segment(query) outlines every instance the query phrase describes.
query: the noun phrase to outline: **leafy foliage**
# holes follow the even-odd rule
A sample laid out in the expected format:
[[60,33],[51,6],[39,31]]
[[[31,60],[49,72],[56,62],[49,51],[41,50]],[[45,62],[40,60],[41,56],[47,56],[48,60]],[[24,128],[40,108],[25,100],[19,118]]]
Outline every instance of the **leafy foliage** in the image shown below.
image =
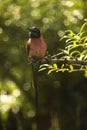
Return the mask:
[[[75,33],[71,30],[69,30],[65,31],[65,35],[59,40],[64,40],[65,44],[65,48],[64,49],[60,49],[61,52],[60,51],[60,55],[62,53],[63,54],[60,58],[60,59],[58,58],[59,57],[55,57],[59,55],[57,53],[54,58],[54,60],[55,58],[57,63],[57,59],[57,58],[59,59],[58,60],[64,60],[64,61],[65,62],[60,65],[55,63],[51,64],[45,64],[41,65],[39,71],[46,70],[46,69],[48,70],[48,74],[49,74],[54,71],[57,72],[62,71],[62,72],[66,71],[70,72],[77,71],[82,71],[82,70],[86,71],[87,69],[87,63],[83,65],[77,62],[79,61],[83,62],[83,61],[87,62],[87,35],[85,31],[85,27],[87,26],[87,22],[85,22],[82,26],[79,32],[80,33]],[[72,61],[71,65],[69,61],[71,61],[69,60],[76,61],[76,64],[74,61],[74,65]],[[51,62],[52,59],[53,61],[52,57],[51,55],[49,63],[50,62]]]

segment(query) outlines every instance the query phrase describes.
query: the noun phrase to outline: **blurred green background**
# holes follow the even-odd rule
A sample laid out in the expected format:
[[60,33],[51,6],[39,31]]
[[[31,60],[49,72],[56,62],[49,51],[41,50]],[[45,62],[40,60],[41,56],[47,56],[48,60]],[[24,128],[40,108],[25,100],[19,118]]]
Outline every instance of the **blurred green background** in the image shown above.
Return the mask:
[[60,42],[59,40],[64,34],[64,30],[70,29],[74,31],[74,32],[78,32],[81,26],[84,22],[84,19],[87,18],[87,0],[0,0],[0,130],[87,130],[87,79],[85,76],[84,72],[64,73],[60,72],[49,75],[45,72],[41,72],[38,80],[39,94],[39,114],[37,120],[35,114],[35,103],[34,90],[31,86],[32,73],[31,70],[26,53],[25,45],[29,37],[29,34],[27,28],[31,26],[36,26],[40,28],[43,34],[45,40],[47,44],[49,53],[52,54],[56,54],[59,48],[63,48],[65,45],[64,41]]

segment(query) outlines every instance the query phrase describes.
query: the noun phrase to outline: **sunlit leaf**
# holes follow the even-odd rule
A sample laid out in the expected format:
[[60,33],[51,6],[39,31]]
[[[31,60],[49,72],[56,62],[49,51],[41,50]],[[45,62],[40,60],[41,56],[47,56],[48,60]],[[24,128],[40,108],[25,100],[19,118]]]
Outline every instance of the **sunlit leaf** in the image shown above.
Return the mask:
[[87,42],[87,35],[84,40],[84,42]]
[[47,69],[48,68],[44,67],[38,70],[39,72]]
[[51,69],[53,68],[53,65],[49,65],[48,68]]
[[60,49],[63,53],[68,55],[70,53],[66,50]]
[[72,41],[71,40],[73,39],[68,39],[67,38],[66,43],[71,43]]
[[66,30],[65,33],[68,33],[69,36],[74,36],[76,34],[71,30]]
[[64,39],[67,39],[68,38],[67,35],[65,35],[61,37],[60,40],[60,41]]
[[63,67],[66,65],[62,64],[61,68],[65,68]]
[[83,35],[84,33],[85,35],[85,32],[81,32],[77,34],[79,35],[77,36],[80,36],[80,39]]
[[50,66],[47,64],[42,64],[42,66],[41,64],[39,68],[46,67]]
[[56,70],[54,69],[52,69],[48,71],[48,75],[52,73],[52,72]]
[[69,65],[70,70],[73,71],[74,67],[73,69],[73,65]]
[[56,70],[57,68],[57,64],[53,64],[53,66]]
[[70,57],[71,56],[75,55],[74,56],[80,55],[80,52],[76,50],[77,51],[73,51],[70,53]]
[[85,27],[86,25],[87,27],[87,22],[85,22],[82,26],[80,30],[80,33],[82,33]]

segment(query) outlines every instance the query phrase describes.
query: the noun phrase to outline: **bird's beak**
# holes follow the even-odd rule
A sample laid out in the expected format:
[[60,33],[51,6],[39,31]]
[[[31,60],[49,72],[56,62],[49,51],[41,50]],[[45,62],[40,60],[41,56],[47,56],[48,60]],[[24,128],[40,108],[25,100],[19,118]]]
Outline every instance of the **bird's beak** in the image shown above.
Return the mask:
[[31,36],[32,28],[30,27],[31,28],[27,28],[27,29],[29,32],[29,36]]
[[30,28],[26,28],[29,29],[27,30],[31,32],[32,30],[31,26]]

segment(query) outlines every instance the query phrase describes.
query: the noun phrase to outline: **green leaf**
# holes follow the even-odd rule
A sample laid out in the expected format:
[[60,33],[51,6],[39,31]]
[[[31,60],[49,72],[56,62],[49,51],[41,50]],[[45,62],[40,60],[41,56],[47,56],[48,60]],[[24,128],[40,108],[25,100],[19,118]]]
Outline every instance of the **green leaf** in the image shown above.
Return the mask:
[[74,44],[75,40],[70,40],[67,42],[66,40],[66,45],[70,44]]
[[53,64],[53,66],[56,70],[57,68],[57,64]]
[[52,69],[48,71],[48,75],[52,73],[52,72],[56,70],[54,69]]
[[50,65],[49,64],[48,69],[52,69],[53,67],[54,66]]
[[59,49],[63,52],[63,53],[69,55],[69,54],[68,50]]
[[62,64],[61,68],[65,68],[63,67],[66,65]]
[[87,35],[86,38],[85,37],[84,42],[87,42]]
[[64,36],[60,38],[60,41],[67,38],[67,35],[64,35]]
[[82,37],[84,33],[85,32],[82,32],[78,33],[79,36]]
[[48,65],[50,64],[43,64],[39,66],[39,68],[46,67],[50,66]]
[[81,32],[82,34],[83,30],[87,24],[87,22],[85,22],[82,26],[80,30],[80,34]]
[[81,54],[80,53],[80,52],[76,50],[77,51],[73,51],[70,53],[70,57],[74,55],[74,57]]
[[65,33],[68,33],[69,36],[74,36],[76,34],[71,30],[66,30]]
[[74,67],[73,69],[73,65],[69,65],[70,70],[73,71]]
[[48,68],[44,67],[38,70],[39,72],[47,69]]

